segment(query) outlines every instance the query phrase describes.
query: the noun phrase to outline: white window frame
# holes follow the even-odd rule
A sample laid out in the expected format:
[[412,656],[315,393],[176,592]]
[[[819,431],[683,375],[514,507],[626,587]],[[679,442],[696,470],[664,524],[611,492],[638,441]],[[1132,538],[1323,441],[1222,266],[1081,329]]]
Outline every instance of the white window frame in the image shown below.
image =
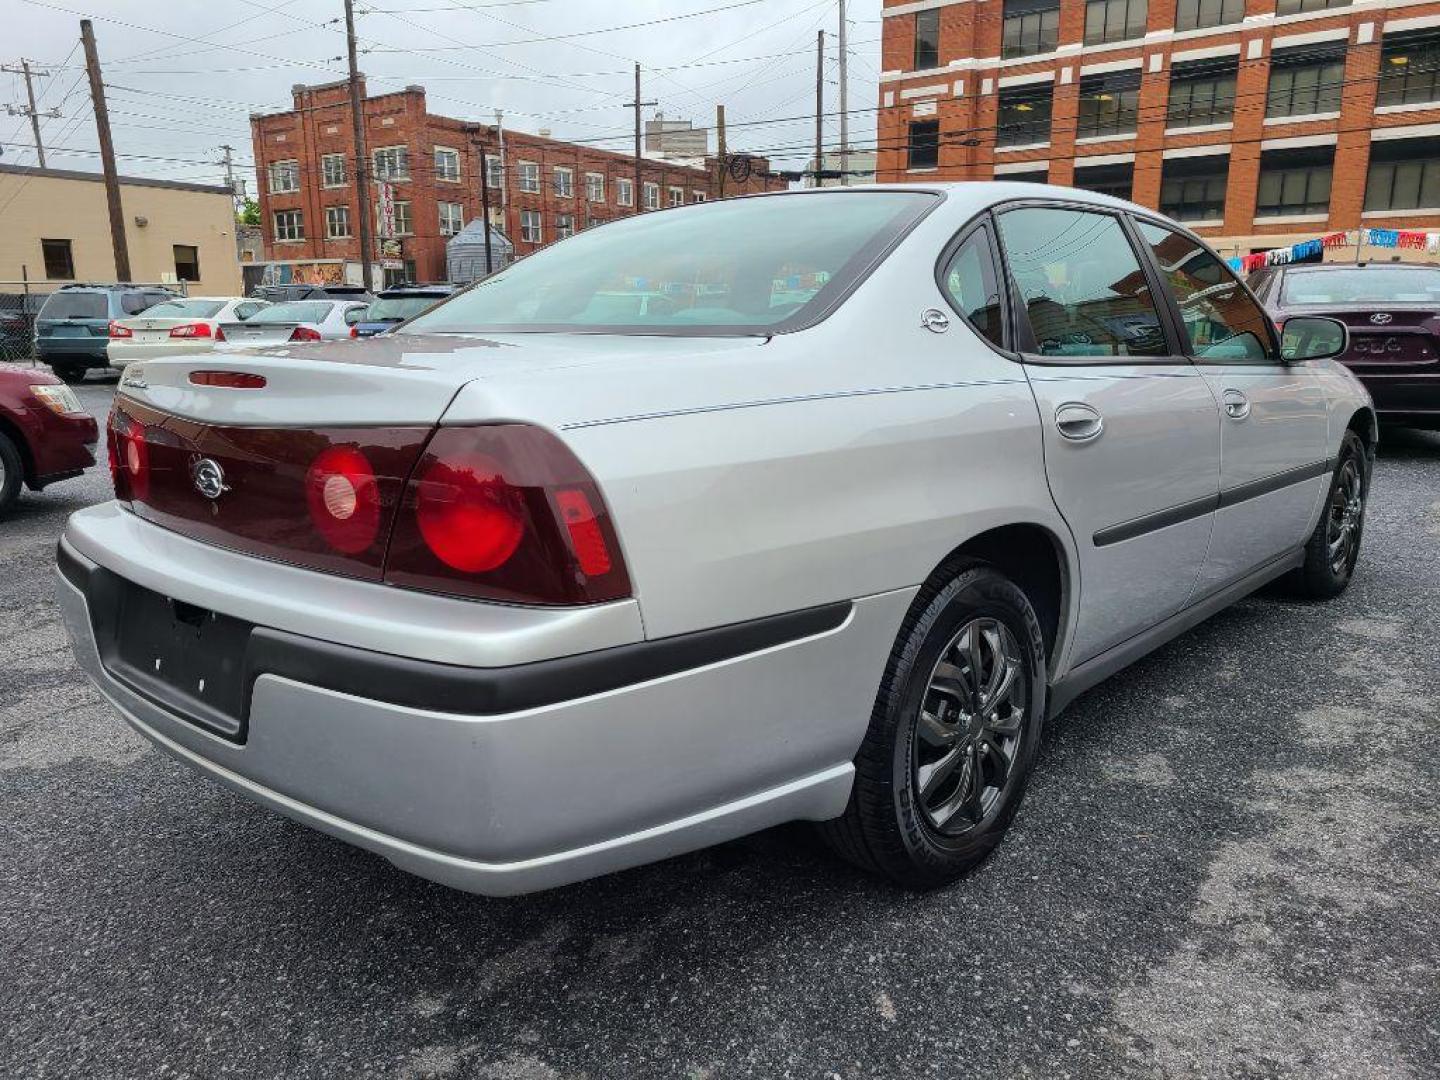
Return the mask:
[[693,203],[702,203],[707,201],[708,196],[707,192],[699,190],[692,190],[691,194]]
[[[412,204],[410,200],[398,200],[394,200],[395,238],[413,236]],[[375,205],[375,226],[377,238],[381,233],[380,207],[378,201]]]
[[568,167],[554,166],[552,174],[552,188],[556,197],[565,198],[574,198],[574,170]]
[[485,155],[486,174],[485,178],[486,186],[495,189],[503,188],[504,180],[501,160],[498,155]]
[[[352,237],[349,215],[349,206],[345,204],[325,206],[325,227],[327,239],[348,239]],[[335,231],[335,223],[339,219],[343,219],[343,231]]]
[[[276,243],[288,243],[303,242],[305,239],[303,211],[298,209],[274,211],[272,218],[273,231]],[[286,224],[282,227],[282,219],[286,219]]]
[[624,207],[634,207],[634,195],[633,180],[626,178],[616,178],[617,205]]
[[587,172],[585,176],[587,201],[594,203],[604,203],[606,195],[605,190],[605,177],[604,173]]
[[[460,183],[462,179],[462,169],[461,154],[459,150],[454,148],[436,145],[433,149],[433,157],[436,182],[444,183]],[[441,162],[443,158],[453,161],[453,175],[445,175],[442,171]]]
[[672,207],[684,205],[685,201],[685,193],[683,187],[672,185],[668,187],[668,205]]
[[[346,186],[348,177],[347,155],[340,153],[325,154],[321,156],[322,187],[327,189],[342,188]],[[332,177],[332,166],[338,162],[338,179]]]
[[655,182],[643,182],[642,191],[643,207],[647,210],[656,210],[660,208],[660,184]]
[[[271,162],[267,167],[268,189],[270,194],[285,194],[300,191],[300,173],[299,162],[296,158]],[[287,186],[281,186],[282,179],[286,182]]]
[[557,213],[555,217],[555,236],[557,241],[573,236],[575,231],[575,218],[573,213]]
[[372,161],[374,175],[377,180],[391,182],[411,180],[408,146],[403,144],[373,148]]
[[520,238],[522,242],[537,244],[543,243],[543,216],[540,210],[521,209],[519,213],[520,231]]
[[540,166],[537,162],[521,161],[517,163],[517,180],[516,189],[524,193],[539,194],[541,189]]
[[439,220],[439,232],[442,237],[447,237],[455,235],[464,227],[464,209],[463,204],[459,202],[440,201],[437,203]]

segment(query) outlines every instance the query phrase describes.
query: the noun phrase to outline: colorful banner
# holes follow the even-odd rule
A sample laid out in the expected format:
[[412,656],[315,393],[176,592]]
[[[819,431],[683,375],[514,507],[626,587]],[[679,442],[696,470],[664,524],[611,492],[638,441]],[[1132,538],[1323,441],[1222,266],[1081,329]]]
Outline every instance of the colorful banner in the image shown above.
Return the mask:
[[1361,243],[1374,247],[1425,251],[1433,255],[1440,255],[1440,232],[1367,228],[1332,233],[1285,247],[1276,248],[1265,252],[1229,258],[1225,261],[1235,271],[1247,274],[1263,267],[1315,260],[1323,255],[1324,250],[1355,245],[1358,236]]

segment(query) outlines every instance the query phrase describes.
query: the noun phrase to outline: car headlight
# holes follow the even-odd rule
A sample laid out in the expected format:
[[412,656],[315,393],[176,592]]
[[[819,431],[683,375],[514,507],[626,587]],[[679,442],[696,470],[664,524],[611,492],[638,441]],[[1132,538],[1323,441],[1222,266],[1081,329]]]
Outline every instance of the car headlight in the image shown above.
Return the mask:
[[54,413],[64,416],[68,415],[83,414],[85,411],[76,395],[70,387],[64,385],[46,384],[30,385],[30,392],[43,404]]

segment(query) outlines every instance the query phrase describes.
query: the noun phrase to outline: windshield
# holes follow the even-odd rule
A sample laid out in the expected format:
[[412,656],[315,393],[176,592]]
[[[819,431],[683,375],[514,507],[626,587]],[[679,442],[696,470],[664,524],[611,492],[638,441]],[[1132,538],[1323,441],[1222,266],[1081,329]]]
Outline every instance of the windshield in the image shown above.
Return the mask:
[[364,318],[369,322],[399,322],[410,318],[427,310],[439,302],[444,296],[408,296],[404,297],[381,297],[370,304]]
[[224,301],[196,300],[179,300],[162,302],[143,311],[142,315],[147,318],[213,318],[224,305]]
[[691,334],[748,334],[777,332],[819,317],[849,288],[883,250],[933,204],[934,196],[921,192],[859,191],[755,197],[706,203],[627,218],[579,234],[528,257],[408,324],[399,333],[605,330],[612,332]]
[[43,319],[83,318],[88,319],[104,319],[108,317],[107,294],[99,293],[66,292],[53,294],[47,301],[38,316]]
[[1383,303],[1419,303],[1440,304],[1440,268],[1420,267],[1371,267],[1317,271],[1293,272],[1285,276],[1282,301],[1287,304]]
[[333,303],[324,301],[299,301],[273,305],[257,313],[247,321],[251,324],[284,323],[322,323],[333,308]]

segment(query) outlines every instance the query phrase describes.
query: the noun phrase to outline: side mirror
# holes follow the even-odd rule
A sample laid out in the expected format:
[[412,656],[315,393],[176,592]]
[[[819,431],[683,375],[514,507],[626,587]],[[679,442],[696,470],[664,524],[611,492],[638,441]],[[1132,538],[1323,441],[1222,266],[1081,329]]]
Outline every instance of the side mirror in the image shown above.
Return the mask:
[[1282,325],[1281,354],[1284,362],[1289,363],[1327,359],[1342,355],[1349,347],[1349,334],[1347,326],[1338,319],[1319,316],[1295,316],[1287,319]]

